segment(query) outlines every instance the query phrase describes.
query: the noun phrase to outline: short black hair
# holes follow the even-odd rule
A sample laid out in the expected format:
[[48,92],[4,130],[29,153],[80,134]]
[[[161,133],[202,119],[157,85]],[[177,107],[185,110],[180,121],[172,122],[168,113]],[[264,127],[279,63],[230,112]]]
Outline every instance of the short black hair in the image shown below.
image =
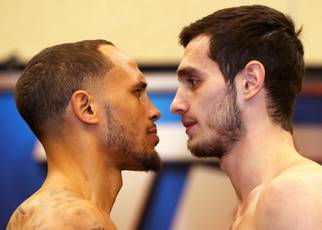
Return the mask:
[[103,76],[113,67],[113,63],[97,49],[102,45],[114,45],[110,42],[105,40],[86,40],[78,42],[62,44],[50,47],[43,50],[32,58],[27,65],[21,76],[16,83],[16,93],[15,97],[17,109],[29,126],[39,139],[45,134],[46,127],[51,126],[57,122],[62,121],[63,115],[72,95],[76,90],[84,88],[84,83],[93,78],[99,78]]
[[265,68],[265,82],[264,86],[268,95],[268,112],[273,121],[279,123],[286,130],[292,132],[292,120],[296,99],[300,91],[304,74],[303,46],[298,37],[301,31],[295,31],[295,27],[291,18],[276,10],[266,6],[258,5],[252,5],[250,6],[244,6],[228,8],[217,11],[191,24],[183,29],[179,36],[181,45],[186,47],[191,40],[200,35],[206,35],[210,37],[209,53],[209,57],[218,64],[220,69],[224,76],[226,82],[233,85],[235,77],[245,66],[250,60],[257,60],[263,64]]

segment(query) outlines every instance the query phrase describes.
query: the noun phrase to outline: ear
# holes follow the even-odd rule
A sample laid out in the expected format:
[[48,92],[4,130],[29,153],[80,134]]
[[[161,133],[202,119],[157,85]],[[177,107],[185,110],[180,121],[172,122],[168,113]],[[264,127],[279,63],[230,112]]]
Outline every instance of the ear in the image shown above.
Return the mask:
[[248,62],[245,67],[243,73],[244,71],[242,82],[243,86],[243,90],[244,100],[248,100],[252,98],[257,95],[258,92],[264,87],[265,73],[265,69],[262,63],[258,61],[254,60],[253,60],[249,62]]
[[83,90],[78,90],[73,93],[73,94],[71,98],[71,104],[72,112],[73,110],[75,116],[81,121],[88,124],[96,124],[98,121],[97,113],[96,108],[94,105],[92,97],[89,93]]

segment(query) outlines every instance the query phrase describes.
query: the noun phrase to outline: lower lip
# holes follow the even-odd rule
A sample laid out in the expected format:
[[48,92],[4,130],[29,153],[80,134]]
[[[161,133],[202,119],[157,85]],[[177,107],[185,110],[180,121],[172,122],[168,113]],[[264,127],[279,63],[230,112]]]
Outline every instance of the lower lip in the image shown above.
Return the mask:
[[152,137],[157,140],[155,141],[158,142],[159,142],[159,138],[157,134],[153,133],[151,133],[148,135]]
[[195,125],[194,123],[193,125],[191,125],[187,126],[185,131],[187,135],[188,134],[189,135],[190,134],[192,129]]

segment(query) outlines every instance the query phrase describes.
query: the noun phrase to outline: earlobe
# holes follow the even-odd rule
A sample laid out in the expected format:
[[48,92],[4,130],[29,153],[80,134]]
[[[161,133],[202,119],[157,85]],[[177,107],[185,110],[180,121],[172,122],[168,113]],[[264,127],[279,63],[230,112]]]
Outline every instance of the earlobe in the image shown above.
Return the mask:
[[93,103],[91,95],[87,92],[83,90],[79,90],[74,92],[71,98],[71,104],[72,110],[75,116],[81,121],[88,124],[96,124],[98,121],[97,115],[94,104]]
[[258,94],[260,92],[264,85],[265,75],[265,69],[263,65],[263,64],[258,61],[253,60],[247,63],[244,69],[243,91],[244,95],[244,99],[248,100],[252,98]]

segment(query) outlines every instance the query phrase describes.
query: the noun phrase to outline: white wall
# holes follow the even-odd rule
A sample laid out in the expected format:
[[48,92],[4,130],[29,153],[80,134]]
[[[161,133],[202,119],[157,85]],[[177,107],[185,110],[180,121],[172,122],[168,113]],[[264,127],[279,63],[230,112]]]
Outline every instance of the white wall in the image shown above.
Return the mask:
[[182,50],[178,43],[178,34],[182,27],[218,9],[231,6],[250,4],[265,4],[280,10],[292,16],[298,24],[304,26],[303,37],[306,52],[305,57],[308,64],[313,65],[322,65],[322,36],[321,19],[322,1],[318,0],[256,0],[227,0],[223,1],[207,0],[135,0],[55,0],[0,0],[0,61],[14,53],[25,61],[45,47],[64,42],[98,38],[102,38],[113,41],[120,48],[143,64],[151,64],[178,63],[182,54]]

